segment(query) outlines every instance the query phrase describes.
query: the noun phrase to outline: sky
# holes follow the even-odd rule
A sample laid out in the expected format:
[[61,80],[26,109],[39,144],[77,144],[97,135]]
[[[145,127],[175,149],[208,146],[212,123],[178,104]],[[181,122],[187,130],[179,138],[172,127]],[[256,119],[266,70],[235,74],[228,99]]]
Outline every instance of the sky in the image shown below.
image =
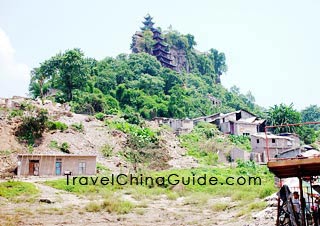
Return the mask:
[[115,1],[99,0],[86,1],[82,0],[27,0],[0,0],[0,97],[8,97],[27,94],[31,70],[45,60],[58,53],[73,48],[81,48],[87,57],[93,57],[99,60],[109,56],[116,56],[121,53],[130,53],[130,45],[132,36],[142,25],[143,17],[148,13],[152,16],[156,26],[165,30],[170,26],[181,33],[194,35],[197,43],[196,49],[207,52],[211,47],[225,53],[228,67],[228,72],[221,77],[223,86],[229,88],[235,84],[244,95],[250,90],[254,96],[257,104],[267,108],[276,104],[284,103],[288,104],[293,103],[295,108],[300,110],[312,104],[320,105],[319,91],[320,81],[320,31],[319,27],[320,17],[320,1],[314,0],[262,0],[258,1],[254,0],[175,0],[164,0],[160,1],[144,0],[129,1],[119,0]]

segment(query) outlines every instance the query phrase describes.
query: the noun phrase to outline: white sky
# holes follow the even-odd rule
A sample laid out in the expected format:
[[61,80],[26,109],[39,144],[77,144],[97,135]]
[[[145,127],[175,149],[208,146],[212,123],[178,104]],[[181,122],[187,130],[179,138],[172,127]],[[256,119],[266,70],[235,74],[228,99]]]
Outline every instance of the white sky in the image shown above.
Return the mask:
[[182,0],[174,1],[170,0],[154,1],[148,0],[138,1],[108,1],[50,0],[46,1],[36,0],[21,1],[15,0],[0,0],[0,96],[24,95],[28,90],[29,73],[32,68],[60,51],[77,47],[81,48],[87,56],[101,59],[107,56],[115,56],[121,53],[129,53],[132,34],[138,30],[145,15],[149,12],[154,18],[155,26],[159,26],[165,29],[170,25],[179,32],[193,34],[198,44],[196,48],[202,51],[214,48],[225,53],[229,69],[226,75],[222,75],[222,82],[228,89],[233,85],[237,85],[244,94],[250,89],[256,99],[257,104],[266,107],[282,103],[290,104],[292,101],[297,109],[301,109],[312,104],[320,105],[319,91],[320,79],[319,57],[320,49],[320,1],[314,0],[284,0],[280,1],[272,0],[257,1],[253,0],[205,0],[194,1]]

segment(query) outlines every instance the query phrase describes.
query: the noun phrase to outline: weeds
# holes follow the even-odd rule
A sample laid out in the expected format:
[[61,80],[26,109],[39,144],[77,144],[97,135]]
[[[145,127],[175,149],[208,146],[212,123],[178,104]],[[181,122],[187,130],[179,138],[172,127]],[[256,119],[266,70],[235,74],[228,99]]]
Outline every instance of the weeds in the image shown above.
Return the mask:
[[75,123],[71,124],[71,128],[76,131],[80,132],[84,132],[84,127],[82,123],[82,122],[78,123]]

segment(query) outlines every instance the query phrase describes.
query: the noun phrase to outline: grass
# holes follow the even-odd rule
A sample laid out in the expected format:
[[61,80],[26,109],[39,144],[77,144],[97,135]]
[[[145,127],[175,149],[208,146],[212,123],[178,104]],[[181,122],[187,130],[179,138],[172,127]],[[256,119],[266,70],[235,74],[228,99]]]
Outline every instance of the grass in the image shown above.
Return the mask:
[[[85,186],[76,183],[75,185],[66,185],[66,179],[51,181],[45,183],[56,188],[78,194],[82,194],[90,197],[92,201],[86,206],[85,211],[94,212],[106,211],[112,213],[127,213],[133,208],[145,208],[150,200],[162,199],[175,200],[179,197],[184,197],[183,204],[187,206],[193,206],[199,209],[208,208],[215,212],[221,212],[230,208],[230,203],[222,203],[209,204],[207,201],[213,198],[229,197],[231,201],[235,203],[235,207],[238,212],[237,216],[247,215],[249,212],[261,210],[265,207],[265,202],[259,200],[274,193],[276,189],[274,186],[274,177],[265,166],[259,166],[251,163],[239,162],[237,167],[212,167],[192,169],[179,169],[160,171],[143,172],[143,175],[155,178],[165,177],[164,183],[153,184],[131,185],[102,185],[99,183],[95,185],[90,184]],[[219,182],[223,182],[228,177],[235,177],[234,183],[238,177],[261,177],[261,185],[252,185],[247,184],[241,185],[236,184],[232,185],[223,185],[219,184],[210,186],[208,177],[216,177]],[[207,184],[195,184],[183,185],[184,189],[176,191],[172,190],[174,186],[170,185],[167,179],[169,175],[175,175],[172,179],[179,179],[181,184],[182,176],[186,182],[189,176],[192,182],[193,178],[196,181],[206,174],[207,176]],[[140,203],[136,206],[129,202],[121,200],[118,196],[122,194],[129,195]],[[104,200],[103,202],[94,201],[100,198]],[[141,211],[141,215],[145,211]]]
[[23,182],[11,181],[7,181],[9,182],[4,182],[0,183],[0,196],[6,198],[15,202],[33,202],[35,197],[39,192],[36,188],[32,183]]
[[221,212],[226,210],[230,207],[228,203],[216,203],[212,205],[212,210],[215,212]]
[[0,150],[0,156],[8,156],[13,152],[11,150]]
[[5,226],[12,226],[21,225],[22,221],[21,220],[21,216],[19,214],[11,215],[4,214],[0,213],[0,225]]
[[89,203],[85,206],[85,210],[88,212],[95,212],[106,211],[109,213],[126,214],[130,212],[134,207],[134,206],[131,202],[122,200],[116,196],[111,196],[109,197],[104,199],[104,200],[102,203],[94,201]]
[[102,146],[100,150],[104,157],[107,158],[112,156],[113,154],[113,147],[108,144],[106,144]]
[[79,123],[75,123],[71,124],[71,128],[76,131],[80,132],[84,132],[84,126],[81,122]]
[[[172,187],[168,182],[167,178],[171,175],[171,182],[182,182],[182,178],[186,183],[189,177],[190,181],[190,184],[184,186],[184,191],[178,192],[179,195],[195,193],[206,193],[212,196],[223,197],[231,197],[233,201],[249,200],[253,200],[256,198],[263,198],[270,195],[276,191],[273,175],[269,173],[266,167],[262,166],[255,166],[255,168],[244,165],[243,167],[235,168],[209,168],[187,169],[165,170],[166,171],[146,172],[144,175],[154,178],[164,177],[165,179],[164,183],[154,184],[152,185],[148,180],[148,184],[138,185],[120,185],[114,184],[102,185],[98,183],[94,186],[90,181],[89,185],[84,186],[79,184],[77,181],[75,185],[66,185],[66,179],[45,182],[49,185],[58,189],[80,194],[93,193],[100,193],[106,190],[113,191],[122,190],[129,194],[131,194],[133,198],[140,200],[154,196],[164,195],[175,196],[170,189]],[[248,185],[249,177],[261,177],[261,185]],[[225,181],[227,177],[235,177],[230,182],[236,183],[233,185],[219,184]],[[246,179],[247,183],[243,185],[236,184],[237,178],[242,177]],[[216,177],[219,183],[215,185],[210,185],[209,180],[210,177]],[[197,181],[202,182],[204,181],[198,178],[205,176],[205,174],[207,179],[205,185],[197,184]],[[192,182],[194,179],[196,183],[193,186]]]

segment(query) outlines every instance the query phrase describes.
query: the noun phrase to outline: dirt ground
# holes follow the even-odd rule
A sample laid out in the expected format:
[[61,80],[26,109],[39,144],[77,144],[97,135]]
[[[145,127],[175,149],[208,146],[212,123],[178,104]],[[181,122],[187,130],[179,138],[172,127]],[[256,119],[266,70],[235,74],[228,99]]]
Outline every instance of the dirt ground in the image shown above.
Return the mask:
[[[232,201],[228,198],[213,198],[208,200],[207,204],[201,205],[186,204],[185,197],[180,197],[175,200],[168,199],[166,195],[157,196],[156,198],[140,201],[133,199],[130,195],[122,194],[122,198],[135,204],[136,207],[128,214],[118,214],[103,212],[87,212],[84,207],[91,201],[101,201],[90,197],[79,196],[44,185],[42,182],[49,178],[39,178],[35,177],[33,178],[23,179],[23,181],[34,183],[41,193],[34,202],[29,202],[14,203],[0,197],[0,204],[1,208],[0,217],[0,225],[94,225],[98,226],[107,225],[125,225],[142,226],[157,225],[161,226],[180,225],[217,225],[236,226],[275,225],[275,220],[274,218],[276,209],[274,207],[266,209],[260,212],[254,212],[248,215],[238,217],[239,209],[233,208]],[[214,212],[209,206],[217,202],[225,202],[229,203],[231,207],[221,212]],[[39,202],[40,198],[49,200],[54,203],[49,203]]]

